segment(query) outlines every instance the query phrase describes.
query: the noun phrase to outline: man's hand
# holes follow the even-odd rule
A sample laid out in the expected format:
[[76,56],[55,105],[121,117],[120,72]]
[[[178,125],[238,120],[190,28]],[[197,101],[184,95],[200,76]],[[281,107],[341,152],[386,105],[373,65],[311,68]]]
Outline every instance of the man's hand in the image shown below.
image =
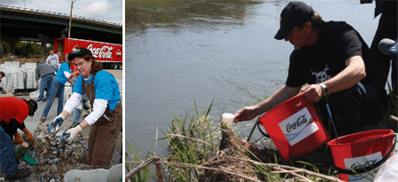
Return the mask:
[[306,86],[301,89],[301,92],[304,93],[304,97],[308,100],[314,102],[318,102],[323,96],[322,86],[318,84],[311,84]]
[[73,140],[76,135],[82,130],[83,130],[81,126],[79,125],[74,128],[70,129],[67,131],[66,130],[66,134],[69,134],[69,137],[67,137],[67,141]]
[[241,109],[235,113],[235,116],[233,120],[235,123],[243,121],[246,121],[254,119],[257,115],[255,111],[256,111],[254,106],[249,106],[245,107]]
[[19,144],[23,143],[21,136],[18,132],[14,134],[14,142],[15,144]]
[[34,143],[34,140],[30,132],[28,131],[25,132],[25,133],[27,137],[27,141],[30,141]]

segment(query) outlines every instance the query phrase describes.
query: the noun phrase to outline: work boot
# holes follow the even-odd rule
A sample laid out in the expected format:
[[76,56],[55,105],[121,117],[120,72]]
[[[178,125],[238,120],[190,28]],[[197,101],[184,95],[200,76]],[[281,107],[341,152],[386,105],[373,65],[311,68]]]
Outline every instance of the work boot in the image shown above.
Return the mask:
[[39,103],[47,101],[47,98],[45,98],[41,100],[37,100],[38,104]]
[[41,116],[40,120],[43,124],[45,122],[45,118],[47,117]]
[[19,169],[17,173],[14,175],[10,175],[6,174],[5,180],[7,181],[11,181],[12,182],[19,179],[27,177],[31,174],[31,171],[27,168],[23,168],[25,169]]

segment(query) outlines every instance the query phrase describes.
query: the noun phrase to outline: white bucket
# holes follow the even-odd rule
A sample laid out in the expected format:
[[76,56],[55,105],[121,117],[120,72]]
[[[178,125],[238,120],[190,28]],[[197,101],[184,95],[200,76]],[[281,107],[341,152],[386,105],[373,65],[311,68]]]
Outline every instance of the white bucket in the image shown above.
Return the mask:
[[231,113],[223,113],[222,116],[222,122],[227,123],[227,126],[231,125],[232,123],[233,125],[233,120],[235,116],[235,115]]

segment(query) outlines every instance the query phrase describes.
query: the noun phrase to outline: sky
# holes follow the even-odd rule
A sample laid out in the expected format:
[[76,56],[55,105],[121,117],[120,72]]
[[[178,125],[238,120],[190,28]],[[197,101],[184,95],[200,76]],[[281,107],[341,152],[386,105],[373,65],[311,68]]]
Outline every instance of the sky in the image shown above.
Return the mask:
[[[82,16],[84,17],[105,20],[113,23],[122,24],[123,14],[123,0],[74,0],[72,15]],[[7,5],[11,5],[23,8],[34,9],[49,11],[60,13],[64,13],[69,16],[70,12],[70,8],[72,0],[1,0],[0,4]]]

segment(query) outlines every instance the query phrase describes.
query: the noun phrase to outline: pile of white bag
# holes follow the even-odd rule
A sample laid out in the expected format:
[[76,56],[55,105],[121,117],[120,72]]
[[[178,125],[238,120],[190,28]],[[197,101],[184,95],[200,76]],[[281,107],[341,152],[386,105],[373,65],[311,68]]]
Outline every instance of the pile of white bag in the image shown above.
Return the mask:
[[36,63],[27,63],[21,67],[19,62],[17,61],[6,61],[5,63],[0,65],[0,71],[2,71],[5,73],[5,77],[3,78],[2,79],[0,86],[5,90],[8,92],[13,93],[18,89],[34,89],[35,77],[35,73]]

